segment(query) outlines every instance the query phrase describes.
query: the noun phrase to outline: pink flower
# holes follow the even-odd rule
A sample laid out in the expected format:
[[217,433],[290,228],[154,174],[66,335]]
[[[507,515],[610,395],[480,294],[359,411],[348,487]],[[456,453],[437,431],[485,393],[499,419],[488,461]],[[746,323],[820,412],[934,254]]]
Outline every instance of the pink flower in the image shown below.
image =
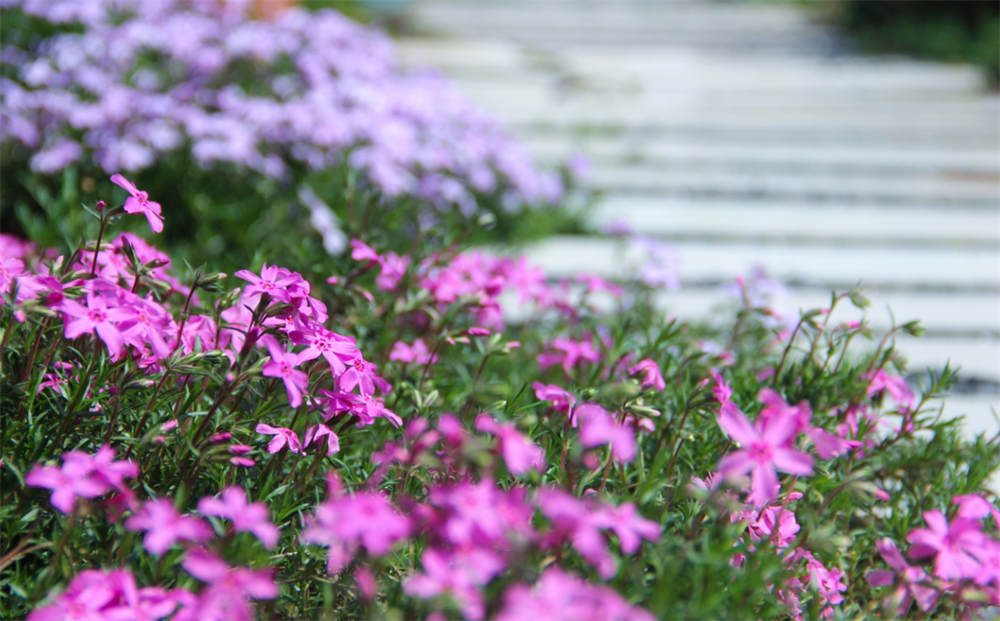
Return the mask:
[[370,263],[374,262],[376,263],[381,261],[381,258],[375,250],[360,240],[355,239],[350,241],[350,245],[352,249],[351,256],[355,261],[366,261]]
[[339,480],[332,472],[327,479],[331,497],[316,508],[315,516],[307,517],[302,537],[303,541],[328,546],[328,571],[332,574],[344,568],[359,548],[363,546],[370,555],[385,555],[396,542],[408,535],[410,531],[410,521],[395,510],[385,495],[379,492],[363,492],[353,495],[346,495],[341,491]]
[[1000,529],[1000,511],[996,507],[979,495],[971,494],[954,496],[952,502],[958,505],[958,517],[978,520],[991,515],[998,529]]
[[822,600],[828,606],[820,613],[823,618],[833,613],[829,606],[839,605],[844,599],[841,593],[847,591],[847,586],[844,580],[844,574],[839,568],[829,569],[809,554],[806,564],[812,583],[816,586]]
[[712,390],[713,394],[721,406],[730,401],[733,392],[731,387],[725,380],[717,370],[713,369],[710,371],[714,384]]
[[287,446],[288,450],[293,453],[302,454],[302,446],[298,437],[294,431],[290,429],[281,427],[274,427],[262,423],[258,423],[255,428],[256,432],[261,434],[274,436],[267,446],[267,451],[271,454],[275,454]]
[[107,571],[90,569],[82,571],[76,575],[67,587],[51,604],[37,609],[28,615],[27,621],[48,621],[83,620],[91,621],[137,619],[150,620],[166,618],[173,613],[183,595],[190,595],[180,589],[170,592],[158,587],[138,588],[132,574],[126,570]]
[[389,360],[410,363],[425,364],[437,362],[437,355],[432,356],[429,350],[421,338],[417,338],[411,346],[402,341],[396,341],[390,354]]
[[551,402],[554,409],[558,411],[570,412],[571,408],[575,405],[576,401],[574,396],[557,385],[551,384],[547,385],[539,382],[534,382],[532,386],[538,399]]
[[486,413],[482,413],[476,418],[475,425],[477,430],[493,434],[499,438],[500,451],[509,471],[516,476],[524,474],[531,470],[542,470],[545,464],[543,450],[518,431],[515,425],[508,423],[499,423]]
[[113,359],[117,359],[121,353],[123,345],[123,336],[116,323],[130,318],[128,313],[116,305],[109,305],[107,296],[97,295],[92,286],[88,288],[86,306],[82,305],[75,300],[65,298],[59,308],[66,316],[65,335],[66,339],[74,339],[85,333],[96,333],[106,345]]
[[567,375],[571,377],[573,368],[582,362],[597,363],[600,359],[600,353],[593,345],[589,336],[586,340],[577,341],[562,337],[554,338],[549,347],[557,351],[539,354],[538,363],[543,370],[556,364],[560,364]]
[[120,174],[113,174],[110,179],[113,183],[124,189],[131,195],[124,203],[124,210],[128,213],[133,214],[140,213],[144,214],[153,232],[161,233],[164,227],[160,204],[149,200],[147,193],[139,190],[134,184],[126,179]]
[[336,433],[323,423],[319,423],[308,428],[303,439],[303,446],[308,447],[315,443],[322,445],[322,438],[326,437],[326,442],[327,446],[326,451],[327,457],[336,453],[340,450],[339,438]]
[[79,451],[73,451],[63,454],[63,467],[47,466],[35,466],[25,478],[25,482],[31,486],[53,489],[51,498],[52,504],[64,513],[71,513],[76,497],[94,498],[114,489],[124,492],[130,491],[124,486],[124,478],[138,476],[139,469],[134,463],[127,461],[113,461],[114,451],[105,445],[92,456]]
[[957,518],[950,523],[939,510],[924,512],[923,516],[929,528],[920,528],[912,530],[907,536],[907,541],[913,544],[909,553],[911,558],[935,557],[934,573],[944,579],[974,578],[977,573],[979,562],[972,556],[972,552],[981,546],[984,540],[978,521],[966,518]]
[[400,256],[393,252],[389,252],[381,258],[381,273],[376,279],[376,286],[383,291],[391,291],[395,289],[404,276],[410,261],[409,256]]
[[612,589],[587,582],[565,572],[556,565],[545,570],[534,586],[516,584],[508,588],[504,595],[504,607],[496,617],[496,621],[519,621],[534,620],[559,621],[654,621],[654,616],[645,610],[631,605]]
[[629,374],[642,373],[642,381],[641,386],[644,388],[651,388],[654,390],[661,391],[665,389],[665,381],[656,362],[648,358],[641,360],[633,366],[628,369]]
[[482,619],[485,613],[483,597],[479,589],[504,569],[503,559],[497,554],[487,549],[473,547],[450,552],[445,552],[432,548],[426,549],[421,557],[423,572],[412,576],[404,583],[404,590],[409,594],[426,599],[442,594],[451,594],[459,604],[465,618],[472,620]]
[[10,291],[10,287],[24,272],[24,262],[19,258],[0,256],[0,293],[6,293]]
[[377,372],[377,366],[365,360],[359,353],[352,362],[350,367],[339,377],[338,386],[343,392],[349,392],[357,386],[362,397],[368,398],[373,397],[376,387],[384,393],[388,393],[392,388]]
[[765,422],[754,425],[730,402],[722,406],[718,420],[720,427],[743,448],[726,455],[720,462],[718,468],[721,474],[731,480],[751,472],[751,488],[750,501],[760,508],[776,497],[778,490],[777,470],[801,476],[812,474],[812,458],[801,452],[785,446],[794,436],[798,423],[795,413],[788,411],[778,412]]
[[889,375],[884,369],[880,369],[865,376],[869,383],[866,393],[869,397],[873,396],[883,391],[888,392],[895,402],[908,410],[913,408],[914,395],[902,377]]
[[167,551],[175,542],[183,540],[202,542],[211,538],[213,532],[200,518],[179,515],[170,499],[152,499],[143,504],[142,508],[125,522],[126,528],[133,531],[146,531],[143,541],[144,545],[151,553],[160,555]]
[[551,522],[551,530],[546,539],[548,545],[557,545],[568,540],[577,552],[588,562],[596,568],[599,575],[608,580],[616,573],[616,561],[609,551],[602,530],[613,529],[619,537],[621,551],[626,554],[632,554],[638,549],[641,539],[655,540],[661,534],[659,525],[638,516],[634,506],[628,503],[617,508],[573,496],[560,489],[546,488],[539,491],[536,502],[541,512]]
[[485,478],[476,483],[465,481],[453,485],[432,487],[429,497],[430,503],[439,509],[436,520],[439,524],[437,530],[440,536],[456,547],[473,546],[507,547],[511,538],[528,539],[532,536],[531,519],[534,509],[524,501],[526,492],[524,488],[516,487],[509,490],[500,489],[491,479]]
[[248,298],[259,295],[268,295],[276,301],[286,303],[291,301],[290,287],[299,283],[301,276],[281,267],[264,263],[259,276],[245,269],[236,271],[234,275],[251,283],[243,290],[243,297]]
[[231,486],[224,489],[220,498],[210,497],[203,497],[198,504],[198,511],[204,515],[222,517],[231,520],[235,531],[252,533],[269,549],[273,548],[277,543],[279,536],[279,530],[269,520],[267,506],[260,502],[248,503],[246,493],[241,487]]
[[928,581],[929,577],[922,568],[908,565],[894,542],[886,537],[876,542],[876,548],[893,571],[879,570],[874,570],[868,573],[866,577],[871,586],[883,586],[897,584],[892,599],[899,602],[897,614],[901,616],[905,615],[912,602],[916,601],[921,610],[925,612],[930,610],[937,598],[937,592],[934,588],[921,585]]
[[614,284],[599,276],[592,274],[580,274],[575,277],[576,282],[583,283],[586,287],[588,293],[593,293],[605,291],[614,297],[619,298],[625,293],[621,286]]
[[634,554],[639,549],[642,539],[653,541],[657,540],[661,533],[660,525],[639,515],[635,505],[629,501],[617,507],[608,506],[597,514],[603,518],[603,522],[606,528],[610,528],[618,537],[621,552],[625,554]]
[[173,618],[178,621],[198,621],[202,619],[225,619],[235,621],[251,621],[256,617],[248,599],[272,599],[278,595],[278,588],[273,579],[271,570],[252,570],[240,567],[233,568],[209,551],[199,548],[193,548],[188,551],[182,565],[186,571],[208,585]]
[[285,351],[271,335],[264,335],[260,340],[264,343],[270,355],[270,360],[262,366],[262,372],[263,376],[279,378],[283,379],[290,406],[296,408],[301,405],[304,393],[308,386],[308,377],[306,373],[295,368],[305,360],[303,354],[297,354]]
[[609,445],[611,453],[618,463],[627,463],[634,459],[637,451],[637,447],[634,430],[625,425],[617,423],[612,415],[599,405],[586,403],[578,406],[574,412],[580,422],[580,439],[582,446],[591,447],[605,444]]
[[340,375],[346,370],[346,363],[350,362],[359,354],[354,339],[340,335],[327,329],[317,322],[309,322],[290,334],[292,342],[307,347],[297,354],[301,361],[313,360],[321,356],[326,360],[333,374]]

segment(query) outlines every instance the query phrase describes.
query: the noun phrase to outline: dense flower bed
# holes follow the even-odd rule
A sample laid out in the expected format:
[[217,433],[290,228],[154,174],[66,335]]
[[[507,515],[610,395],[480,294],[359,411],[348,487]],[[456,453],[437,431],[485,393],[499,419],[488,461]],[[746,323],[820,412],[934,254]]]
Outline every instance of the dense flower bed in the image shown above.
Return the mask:
[[[1000,463],[995,439],[963,440],[954,421],[939,421],[932,401],[954,378],[947,368],[916,392],[901,377],[892,337],[916,325],[896,326],[867,354],[847,353],[852,344],[873,337],[861,311],[868,303],[857,291],[834,293],[828,308],[810,310],[789,326],[761,305],[752,281],[736,281],[742,304],[723,328],[684,324],[663,316],[648,302],[655,288],[640,281],[624,288],[590,275],[556,284],[526,260],[431,244],[407,252],[353,239],[348,257],[311,257],[327,271],[324,283],[264,261],[228,276],[195,269],[174,277],[169,256],[136,234],[117,232],[123,221],[144,222],[154,233],[171,227],[171,208],[116,174],[125,201],[88,207],[98,238],[61,254],[12,237],[0,237],[3,408],[0,531],[9,548],[0,559],[0,616],[39,619],[163,619],[342,618],[594,619],[969,616],[1000,601],[1000,510],[984,483]],[[835,325],[829,319],[840,304],[859,308],[857,321]],[[617,300],[609,312],[592,303],[598,295]]]
[[475,194],[496,194],[511,210],[527,204],[559,201],[563,190],[558,176],[535,169],[527,153],[493,120],[474,107],[449,82],[430,72],[406,73],[397,67],[391,42],[379,32],[354,23],[332,10],[313,12],[295,8],[277,13],[271,21],[248,20],[242,2],[159,0],[30,0],[17,3],[21,12],[50,24],[48,37],[37,24],[33,36],[12,36],[0,53],[4,75],[0,97],[0,141],[15,142],[31,149],[30,166],[35,172],[52,173],[78,161],[95,160],[107,173],[144,170],[179,148],[189,149],[199,166],[232,163],[278,179],[293,176],[293,169],[321,170],[348,162],[388,197],[412,194],[444,209],[456,205],[467,215],[477,210]]
[[171,206],[172,227],[166,230],[167,245],[190,261],[233,272],[252,261],[289,262],[285,237],[318,240],[329,254],[342,254],[350,237],[370,237],[374,223],[380,239],[397,249],[413,239],[448,246],[457,233],[479,241],[511,240],[581,227],[570,165],[557,170],[541,170],[497,122],[468,102],[448,81],[431,71],[406,71],[398,65],[391,40],[377,30],[354,23],[332,9],[312,11],[292,6],[255,18],[250,2],[207,0],[29,0],[0,2],[0,215],[6,229],[49,246],[80,239],[88,224],[78,206],[90,196],[111,192],[108,176],[120,171]]

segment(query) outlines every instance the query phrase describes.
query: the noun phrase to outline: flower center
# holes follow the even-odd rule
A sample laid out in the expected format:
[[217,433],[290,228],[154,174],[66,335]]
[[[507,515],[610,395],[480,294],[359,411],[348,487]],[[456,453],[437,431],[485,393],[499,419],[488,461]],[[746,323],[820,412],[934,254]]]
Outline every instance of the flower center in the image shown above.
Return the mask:
[[771,447],[768,443],[759,441],[752,444],[748,449],[749,452],[753,460],[759,463],[764,463],[772,461],[773,455]]

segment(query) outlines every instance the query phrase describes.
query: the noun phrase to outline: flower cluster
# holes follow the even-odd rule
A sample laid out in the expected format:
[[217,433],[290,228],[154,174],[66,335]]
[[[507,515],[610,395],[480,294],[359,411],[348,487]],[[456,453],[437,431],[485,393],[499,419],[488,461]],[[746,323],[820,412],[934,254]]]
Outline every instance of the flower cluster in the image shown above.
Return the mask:
[[[768,312],[741,311],[730,335],[664,319],[645,304],[649,289],[626,289],[587,274],[555,284],[526,260],[440,247],[402,253],[352,240],[350,260],[318,255],[306,274],[331,275],[318,287],[300,272],[266,262],[228,277],[193,269],[187,285],[170,275],[171,257],[135,235],[111,233],[120,215],[144,218],[154,233],[172,222],[170,210],[118,174],[113,180],[129,192],[123,205],[97,208],[98,239],[62,254],[0,235],[0,384],[10,449],[0,463],[3,505],[19,508],[0,516],[0,534],[18,541],[0,564],[0,576],[22,597],[0,600],[0,615],[28,619],[251,619],[257,616],[364,617],[630,620],[740,615],[759,617],[914,616],[971,617],[1000,602],[1000,509],[982,485],[999,463],[994,442],[964,440],[926,406],[928,395],[946,389],[938,378],[920,395],[883,350],[853,360],[847,345],[865,333],[861,322],[826,325],[840,295],[781,334]],[[596,292],[622,298],[616,313],[607,314],[586,302]]]
[[[432,72],[407,73],[398,68],[390,39],[376,31],[356,24],[331,9],[315,12],[294,8],[276,13],[271,20],[249,20],[246,2],[113,0],[46,0],[20,2],[19,11],[51,22],[53,35],[18,46],[6,44],[0,54],[5,71],[0,96],[0,142],[15,142],[32,150],[31,169],[48,174],[92,156],[107,173],[146,169],[166,153],[187,147],[199,164],[232,163],[272,177],[286,177],[293,166],[320,169],[346,163],[362,172],[386,196],[413,195],[443,207],[457,206],[467,214],[477,209],[476,194],[498,194],[509,207],[559,200],[562,190],[558,176],[534,168],[527,153],[493,120],[469,103],[449,82]],[[155,227],[155,208],[133,192],[134,206],[143,209]]]

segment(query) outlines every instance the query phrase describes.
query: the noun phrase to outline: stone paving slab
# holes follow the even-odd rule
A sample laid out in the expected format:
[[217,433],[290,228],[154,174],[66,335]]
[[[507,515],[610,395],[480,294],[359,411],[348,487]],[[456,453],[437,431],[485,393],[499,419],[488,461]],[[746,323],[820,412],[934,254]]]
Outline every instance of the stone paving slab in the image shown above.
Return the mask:
[[[946,289],[956,287],[987,290],[992,293],[1000,289],[1000,253],[990,248],[958,248],[896,249],[861,247],[845,250],[837,247],[735,242],[724,244],[709,244],[692,241],[680,241],[673,244],[682,258],[681,278],[692,280],[726,282],[756,263],[766,266],[776,278],[787,281],[812,283],[841,288],[849,287],[858,282],[879,286],[890,284],[896,287]],[[527,248],[527,256],[553,276],[568,276],[583,270],[611,278],[628,278],[633,273],[629,266],[639,265],[643,259],[641,250],[633,244],[627,245],[616,239],[581,236],[555,236]]]
[[763,144],[758,140],[738,139],[693,140],[686,137],[660,138],[592,136],[582,134],[578,136],[535,136],[522,141],[536,157],[551,161],[564,161],[574,154],[583,154],[597,166],[620,164],[660,164],[678,168],[770,169],[801,170],[811,168],[835,171],[873,171],[890,172],[894,175],[913,175],[948,171],[1000,177],[1000,151],[985,147],[949,148],[931,145],[860,145],[852,143],[836,144],[785,143]]
[[[969,429],[997,429],[988,411],[996,404],[1000,376],[1000,97],[984,92],[981,75],[971,67],[854,55],[833,35],[794,7],[748,2],[625,0],[513,0],[501,3],[470,0],[416,0],[416,23],[437,37],[403,42],[405,65],[436,64],[478,103],[507,123],[543,162],[580,150],[593,158],[592,186],[607,191],[594,212],[595,226],[623,217],[637,231],[672,241],[683,257],[681,292],[664,294],[661,303],[681,314],[708,313],[717,287],[758,263],[792,286],[791,305],[825,305],[829,288],[847,289],[862,280],[870,289],[872,321],[881,328],[889,323],[886,303],[900,319],[923,318],[928,337],[900,343],[912,366],[940,367],[948,359],[964,368],[964,390],[980,390],[951,400],[945,413],[970,413]],[[547,241],[529,250],[529,255],[556,276],[590,270],[614,278],[631,278],[639,257],[621,250],[616,239],[567,237]]]
[[1000,209],[967,209],[939,206],[921,209],[895,204],[862,204],[834,203],[819,205],[806,203],[776,204],[760,210],[760,201],[749,201],[663,198],[655,195],[610,194],[598,203],[592,214],[592,221],[601,228],[624,222],[633,231],[666,239],[689,238],[755,238],[763,240],[781,239],[791,242],[848,245],[879,243],[889,246],[905,243],[909,245],[938,245],[955,246],[961,244],[987,245],[1000,253]]
[[584,182],[595,189],[669,194],[698,192],[702,194],[774,196],[806,196],[813,200],[824,201],[837,199],[852,200],[878,198],[886,202],[932,202],[943,205],[977,205],[1000,212],[1000,178],[992,175],[968,175],[941,173],[910,178],[900,178],[874,172],[856,171],[849,176],[834,170],[812,170],[783,172],[769,171],[765,172],[737,168],[730,170],[687,170],[651,165],[597,166]]

